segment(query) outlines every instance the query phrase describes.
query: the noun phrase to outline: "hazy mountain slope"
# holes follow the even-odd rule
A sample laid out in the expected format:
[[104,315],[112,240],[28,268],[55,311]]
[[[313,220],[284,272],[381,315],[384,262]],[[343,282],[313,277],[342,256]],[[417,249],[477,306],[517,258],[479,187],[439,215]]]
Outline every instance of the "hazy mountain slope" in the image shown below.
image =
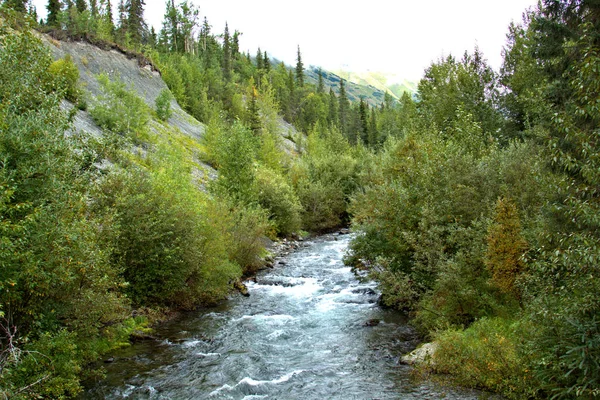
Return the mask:
[[360,72],[351,72],[339,70],[340,71],[332,71],[334,73],[350,82],[360,85],[372,86],[382,91],[389,91],[392,96],[398,99],[401,97],[404,92],[415,93],[418,84],[409,81],[398,75],[387,73],[374,71]]

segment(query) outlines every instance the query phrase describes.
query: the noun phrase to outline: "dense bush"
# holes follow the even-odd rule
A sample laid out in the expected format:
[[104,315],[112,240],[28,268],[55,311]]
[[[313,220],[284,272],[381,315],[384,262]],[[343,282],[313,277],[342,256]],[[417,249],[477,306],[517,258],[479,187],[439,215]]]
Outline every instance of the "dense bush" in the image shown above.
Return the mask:
[[509,319],[495,318],[491,319],[485,318],[476,322],[464,331],[449,330],[442,333],[437,337],[438,347],[432,358],[430,365],[435,372],[443,374],[451,374],[458,384],[475,387],[495,392],[501,392],[509,399],[521,399],[537,396],[539,382],[535,378],[529,366],[529,362],[520,351],[522,342],[522,332],[525,327],[513,322]]
[[150,119],[148,107],[144,101],[131,90],[127,89],[126,85],[118,78],[114,78],[110,79],[106,74],[98,75],[98,79],[103,89],[104,93],[91,108],[90,113],[95,122],[101,127],[113,133],[123,135],[136,143],[140,143],[148,138],[147,133],[147,125]]
[[[48,51],[33,33],[10,31],[0,18],[0,35],[3,43],[0,47],[0,153],[3,159],[0,174],[0,208],[2,223],[0,227],[0,262],[2,269],[0,276],[0,391],[4,397],[29,399],[39,393],[45,396],[58,398],[66,394],[75,395],[80,391],[79,374],[82,368],[100,353],[119,344],[107,338],[107,326],[119,330],[127,317],[128,301],[120,292],[123,282],[117,271],[108,264],[110,250],[103,246],[103,228],[108,221],[92,213],[88,201],[88,183],[96,177],[96,170],[83,162],[92,151],[78,136],[65,137],[67,119],[60,109],[63,79],[49,72],[52,62]],[[106,339],[106,346],[98,345]]]
[[173,97],[171,93],[168,89],[163,89],[159,94],[155,100],[156,113],[159,119],[163,121],[167,121],[172,115],[171,104]]
[[257,171],[258,201],[261,206],[268,211],[270,219],[274,222],[275,228],[278,234],[283,236],[287,236],[299,230],[301,226],[301,218],[300,213],[302,207],[291,185],[286,181],[284,177],[269,169],[263,167]]
[[77,101],[81,95],[81,90],[78,85],[79,77],[79,71],[69,54],[63,58],[55,61],[49,66],[49,72],[57,77],[65,91],[65,98],[73,103]]

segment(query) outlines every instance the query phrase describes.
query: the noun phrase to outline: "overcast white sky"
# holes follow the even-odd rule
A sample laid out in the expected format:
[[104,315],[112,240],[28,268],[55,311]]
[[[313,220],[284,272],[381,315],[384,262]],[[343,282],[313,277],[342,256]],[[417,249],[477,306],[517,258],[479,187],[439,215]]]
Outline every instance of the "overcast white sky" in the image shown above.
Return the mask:
[[[520,21],[524,10],[536,4],[536,0],[382,0],[352,1],[305,0],[296,2],[277,0],[192,0],[200,9],[201,19],[206,15],[214,33],[221,33],[227,20],[231,32],[236,29],[244,34],[240,38],[240,49],[255,55],[259,46],[271,56],[295,65],[297,46],[300,44],[304,65],[317,65],[326,69],[367,70],[394,73],[411,80],[418,80],[426,67],[441,56],[451,53],[459,57],[467,50],[472,50],[477,44],[494,69],[498,69],[501,62],[501,50],[506,41],[507,28],[511,21]],[[163,20],[165,0],[146,0],[145,16],[148,23],[159,30]],[[34,0],[40,16],[44,16],[47,0]]]

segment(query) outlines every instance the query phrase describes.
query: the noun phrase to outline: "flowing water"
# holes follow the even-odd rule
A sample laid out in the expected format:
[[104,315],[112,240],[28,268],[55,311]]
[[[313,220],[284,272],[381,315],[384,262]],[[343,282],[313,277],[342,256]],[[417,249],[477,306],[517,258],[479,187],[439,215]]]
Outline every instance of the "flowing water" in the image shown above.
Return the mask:
[[261,272],[248,286],[250,297],[234,296],[219,308],[194,312],[161,328],[157,333],[166,340],[141,342],[114,354],[114,362],[106,365],[108,376],[86,392],[84,398],[133,399],[435,399],[477,399],[477,394],[437,387],[428,382],[412,382],[409,366],[399,364],[399,357],[416,346],[419,339],[400,313],[381,309],[377,304],[378,294],[375,284],[359,282],[342,260],[350,239],[350,235],[336,236],[328,235],[307,243],[299,250],[282,259],[273,269]]

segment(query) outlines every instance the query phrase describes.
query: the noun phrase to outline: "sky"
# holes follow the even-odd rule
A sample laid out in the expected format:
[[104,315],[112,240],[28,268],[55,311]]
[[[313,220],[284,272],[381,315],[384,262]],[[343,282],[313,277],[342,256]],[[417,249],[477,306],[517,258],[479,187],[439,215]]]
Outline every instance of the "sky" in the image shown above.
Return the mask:
[[[536,4],[538,0],[378,0],[356,1],[306,0],[295,2],[276,0],[192,0],[200,9],[201,20],[206,16],[215,33],[222,33],[227,21],[231,33],[235,30],[241,31],[240,49],[255,55],[258,47],[273,57],[295,66],[298,45],[305,65],[312,65],[331,70],[343,70],[356,72],[375,71],[390,73],[414,81],[419,80],[426,68],[441,57],[450,54],[460,57],[466,50],[472,51],[477,45],[494,69],[499,69],[510,21],[520,22],[523,11]],[[165,0],[145,0],[145,20],[159,31],[163,20]],[[40,16],[44,17],[47,0],[33,0]]]

